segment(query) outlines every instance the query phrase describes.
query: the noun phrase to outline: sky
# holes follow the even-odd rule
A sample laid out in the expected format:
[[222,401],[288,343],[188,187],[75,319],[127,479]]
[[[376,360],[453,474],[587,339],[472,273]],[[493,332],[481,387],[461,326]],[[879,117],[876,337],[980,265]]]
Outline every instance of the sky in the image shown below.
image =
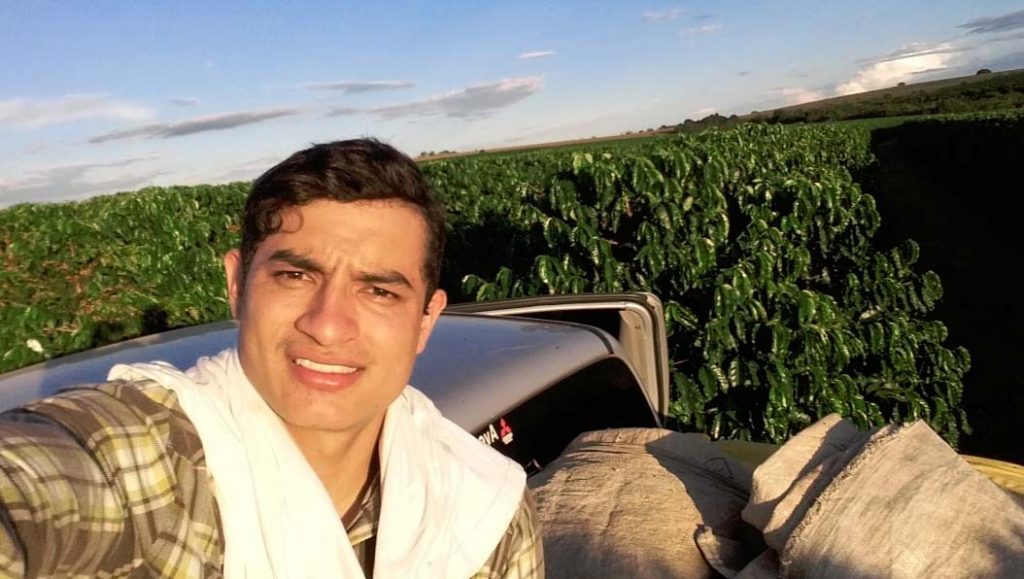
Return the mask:
[[1024,69],[1024,13],[1020,0],[935,0],[824,2],[807,0],[656,2],[616,2],[608,0],[427,2],[250,2],[0,0],[0,142],[0,207],[23,202],[69,201],[150,186],[210,184],[252,179],[293,152],[315,143],[364,136],[379,138],[414,156],[427,151],[468,151],[616,134],[699,119],[712,113],[739,114],[896,85],[972,74],[979,69]]

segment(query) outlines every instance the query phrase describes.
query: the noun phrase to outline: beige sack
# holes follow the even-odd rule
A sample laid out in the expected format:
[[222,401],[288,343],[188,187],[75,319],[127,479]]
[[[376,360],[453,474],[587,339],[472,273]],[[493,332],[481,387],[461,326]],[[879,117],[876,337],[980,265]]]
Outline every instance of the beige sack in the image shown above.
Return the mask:
[[734,576],[739,577],[849,578],[872,577],[912,578],[973,577],[1024,577],[1024,510],[1014,497],[974,470],[922,421],[902,427],[888,426],[864,434],[835,414],[809,427],[784,445],[755,471],[752,496],[743,518],[763,530],[767,544],[779,554],[774,567],[764,559]]
[[759,537],[739,516],[750,495],[750,470],[714,446],[703,435],[678,433],[666,430],[636,428],[592,432],[579,435],[559,457],[530,480],[543,529],[547,577],[553,578],[601,579],[682,577],[703,578],[715,576],[694,542],[695,533],[702,524],[712,525],[722,539],[733,540],[737,549],[751,551],[748,560],[764,549]]

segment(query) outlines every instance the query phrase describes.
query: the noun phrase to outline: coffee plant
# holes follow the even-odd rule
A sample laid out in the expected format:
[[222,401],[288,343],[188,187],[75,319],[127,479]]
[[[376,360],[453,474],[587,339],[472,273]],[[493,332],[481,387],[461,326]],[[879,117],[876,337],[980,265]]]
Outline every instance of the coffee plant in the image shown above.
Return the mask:
[[[705,432],[713,437],[781,441],[819,417],[837,411],[862,426],[923,418],[953,444],[968,425],[960,406],[963,376],[971,363],[965,349],[947,346],[945,325],[929,317],[943,290],[937,275],[915,269],[919,248],[911,240],[889,249],[872,243],[881,219],[871,197],[862,193],[849,172],[871,163],[867,131],[853,128],[745,125],[731,130],[615,144],[426,162],[422,168],[448,207],[450,243],[443,284],[458,298],[480,300],[556,293],[650,291],[662,298],[669,330],[674,390],[670,412],[680,428]],[[239,185],[153,189],[64,204],[20,205],[0,210],[0,371],[155,331],[227,318],[220,256],[238,242],[238,220],[247,186]]]
[[970,364],[966,349],[944,347],[947,331],[941,322],[927,319],[943,291],[937,274],[913,270],[919,251],[913,240],[883,252],[871,243],[881,220],[871,196],[863,195],[848,171],[869,163],[866,131],[828,127],[790,129],[750,126],[617,150],[547,153],[432,163],[424,167],[453,212],[453,270],[462,274],[462,288],[468,298],[482,300],[541,294],[641,290],[659,294],[666,306],[675,392],[670,411],[681,425],[718,437],[781,441],[823,415],[837,411],[862,426],[923,418],[952,443],[968,425],[960,406],[963,376]]

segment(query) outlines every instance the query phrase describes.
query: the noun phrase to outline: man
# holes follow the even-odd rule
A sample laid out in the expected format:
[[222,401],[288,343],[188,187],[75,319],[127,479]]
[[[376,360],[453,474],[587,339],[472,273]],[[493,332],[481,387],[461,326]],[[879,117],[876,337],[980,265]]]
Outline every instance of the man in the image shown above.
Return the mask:
[[445,235],[443,212],[415,164],[393,148],[368,139],[317,145],[292,156],[255,180],[245,207],[241,248],[224,257],[230,308],[239,325],[238,345],[183,372],[161,362],[114,367],[107,385],[74,391],[6,414],[0,424],[0,493],[4,531],[0,533],[0,573],[17,576],[419,577],[543,577],[543,556],[523,470],[443,418],[423,395],[407,385],[416,355],[423,350],[447,298],[437,287]]

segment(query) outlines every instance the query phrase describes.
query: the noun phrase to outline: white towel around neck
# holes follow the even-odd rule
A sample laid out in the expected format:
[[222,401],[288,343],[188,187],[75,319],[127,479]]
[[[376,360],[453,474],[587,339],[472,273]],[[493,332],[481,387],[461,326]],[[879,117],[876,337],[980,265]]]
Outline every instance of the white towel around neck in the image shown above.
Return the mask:
[[[225,538],[225,578],[365,578],[329,495],[279,419],[247,379],[233,348],[212,357],[201,357],[193,368],[183,372],[164,362],[114,366],[108,376],[110,380],[152,380],[174,391],[200,436],[214,484]],[[525,474],[519,465],[480,442],[443,416],[422,393],[408,385],[387,410],[379,445],[382,501],[373,577],[466,578],[478,571],[498,544],[520,504],[525,487]]]

